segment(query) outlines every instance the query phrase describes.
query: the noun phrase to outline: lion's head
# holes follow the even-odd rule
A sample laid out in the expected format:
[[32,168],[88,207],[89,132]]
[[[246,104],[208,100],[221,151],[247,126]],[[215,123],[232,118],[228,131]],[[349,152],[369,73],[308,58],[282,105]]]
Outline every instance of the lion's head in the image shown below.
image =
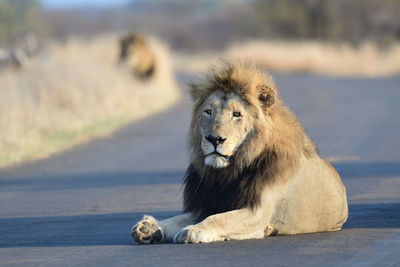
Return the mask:
[[210,166],[216,168],[226,168],[234,161],[238,162],[238,156],[243,164],[250,163],[252,159],[259,155],[273,137],[273,122],[272,117],[275,111],[281,105],[275,83],[271,77],[254,67],[238,63],[224,63],[222,68],[213,71],[205,80],[191,86],[191,93],[194,104],[194,110],[192,120],[190,147],[196,160],[201,160],[205,166]]
[[140,35],[131,34],[123,37],[120,41],[120,49],[119,60],[121,64],[131,69],[135,75],[139,78],[143,79],[150,78],[154,72],[155,66],[155,61],[154,56],[152,52],[148,43],[144,37]]

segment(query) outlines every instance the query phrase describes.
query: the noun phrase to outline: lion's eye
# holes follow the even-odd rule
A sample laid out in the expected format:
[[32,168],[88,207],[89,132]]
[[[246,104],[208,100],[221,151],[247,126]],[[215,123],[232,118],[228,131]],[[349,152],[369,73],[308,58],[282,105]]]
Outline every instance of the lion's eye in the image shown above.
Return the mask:
[[233,114],[234,117],[241,117],[242,116],[240,112],[236,111],[234,111]]
[[206,113],[207,115],[211,115],[212,113],[211,109],[207,109],[203,112]]

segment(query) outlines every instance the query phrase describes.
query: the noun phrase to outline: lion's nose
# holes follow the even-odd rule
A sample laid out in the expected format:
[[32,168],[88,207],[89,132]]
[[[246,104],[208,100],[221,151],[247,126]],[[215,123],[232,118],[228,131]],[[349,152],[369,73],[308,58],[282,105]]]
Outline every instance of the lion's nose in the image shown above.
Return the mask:
[[225,138],[220,137],[222,136],[215,136],[209,135],[205,137],[207,141],[208,140],[211,144],[212,143],[214,147],[216,147],[220,144],[225,143],[223,142],[227,139]]

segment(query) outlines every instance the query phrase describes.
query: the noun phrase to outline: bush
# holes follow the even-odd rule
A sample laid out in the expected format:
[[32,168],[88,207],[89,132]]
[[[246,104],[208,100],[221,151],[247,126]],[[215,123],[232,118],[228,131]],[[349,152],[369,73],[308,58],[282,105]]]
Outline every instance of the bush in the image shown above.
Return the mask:
[[10,46],[15,44],[15,42],[33,32],[36,36],[43,37],[47,35],[49,31],[48,25],[41,17],[41,12],[40,5],[38,0],[20,0],[16,1],[8,0],[2,0],[0,3],[0,46]]

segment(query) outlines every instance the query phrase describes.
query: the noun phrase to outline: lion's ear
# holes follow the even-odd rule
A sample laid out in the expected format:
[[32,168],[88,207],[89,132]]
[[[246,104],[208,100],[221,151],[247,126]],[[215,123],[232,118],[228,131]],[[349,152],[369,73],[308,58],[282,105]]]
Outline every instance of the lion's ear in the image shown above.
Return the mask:
[[276,95],[275,90],[267,86],[262,85],[257,87],[258,91],[258,99],[260,102],[263,110],[266,110],[270,108],[275,104],[276,100]]

